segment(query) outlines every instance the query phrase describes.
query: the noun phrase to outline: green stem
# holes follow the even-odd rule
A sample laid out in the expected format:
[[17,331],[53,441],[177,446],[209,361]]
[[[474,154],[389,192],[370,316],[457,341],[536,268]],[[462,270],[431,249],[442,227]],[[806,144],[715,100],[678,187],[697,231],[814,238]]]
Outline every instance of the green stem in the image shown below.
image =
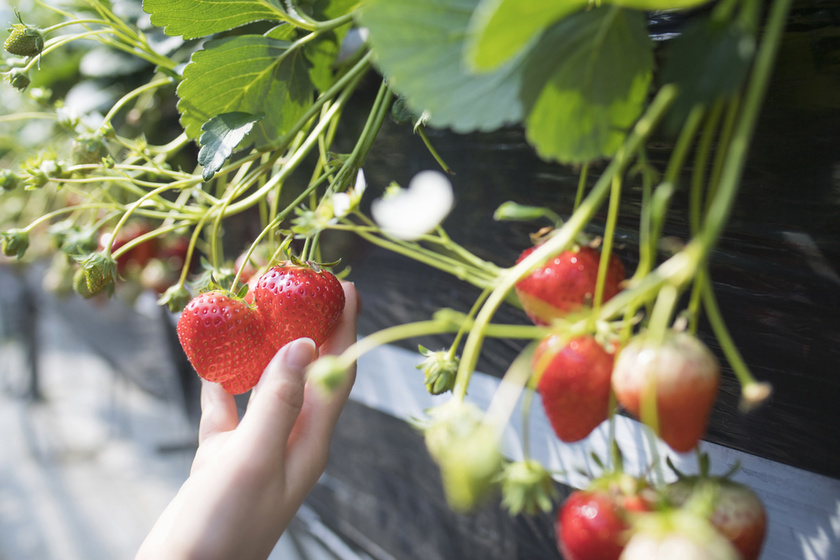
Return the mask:
[[728,220],[736,196],[747,158],[751,140],[772,71],[792,0],[777,0],[771,5],[763,38],[757,53],[753,70],[744,98],[742,113],[735,127],[731,143],[728,148],[726,160],[723,166],[718,192],[712,201],[699,239],[709,252],[716,242]]
[[589,162],[583,164],[579,177],[575,200],[574,203],[573,211],[577,209],[580,205],[582,201],[584,196],[589,166]]
[[121,98],[109,111],[105,116],[102,122],[102,126],[108,125],[111,120],[122,107],[131,100],[137,97],[146,91],[154,90],[161,86],[171,84],[172,80],[168,77],[162,79],[156,80],[143,85],[130,92]]
[[710,282],[704,282],[702,294],[704,306],[708,320],[726,358],[740,383],[742,392],[741,409],[745,411],[750,410],[765,400],[770,395],[771,389],[769,384],[756,381],[733,340],[720,311],[712,286]]
[[421,138],[429,152],[444,171],[448,174],[454,175],[454,173],[451,169],[441,157],[432,144],[427,135],[423,126],[421,125],[417,127],[416,132]]
[[[613,158],[588,195],[566,223],[549,239],[524,259],[500,277],[498,284],[483,307],[476,320],[477,328],[473,329],[466,342],[464,351],[457,375],[454,391],[455,398],[461,399],[465,397],[469,380],[478,358],[479,351],[485,335],[483,330],[509,293],[520,280],[551,257],[569,246],[577,235],[593,217],[609,191],[613,178],[624,171],[628,163],[627,158]],[[652,101],[645,114],[636,124],[619,153],[632,155],[650,134],[661,117],[670,106],[677,94],[676,88],[672,86],[664,86]]]

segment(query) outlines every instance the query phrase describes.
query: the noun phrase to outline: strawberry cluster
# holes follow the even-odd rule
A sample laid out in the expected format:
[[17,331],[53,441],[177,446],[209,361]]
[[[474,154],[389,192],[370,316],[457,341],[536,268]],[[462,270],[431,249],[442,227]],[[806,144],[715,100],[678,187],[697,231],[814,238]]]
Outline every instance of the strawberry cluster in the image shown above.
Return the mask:
[[[578,245],[552,258],[518,283],[515,290],[526,313],[536,325],[560,325],[537,345],[531,360],[532,376],[544,409],[557,437],[564,442],[580,441],[611,416],[611,394],[626,412],[639,419],[673,450],[682,454],[695,449],[705,432],[720,382],[720,366],[714,354],[694,335],[667,329],[660,335],[644,329],[624,343],[593,328],[570,334],[566,328],[578,313],[596,300],[605,302],[620,292],[625,273],[621,262],[612,254],[598,287],[601,254],[594,247]],[[556,535],[559,550],[567,560],[628,560],[666,558],[711,558],[752,560],[758,558],[766,530],[766,516],[762,503],[748,487],[723,477],[683,477],[659,490],[618,471],[594,480],[589,487],[572,493],[564,502],[557,515]],[[519,258],[519,263],[535,249],[529,247]]]
[[293,340],[304,337],[311,338],[319,347],[335,329],[345,304],[345,295],[340,283],[333,274],[314,265],[287,261],[269,269],[256,279],[251,303],[242,298],[220,290],[214,290],[203,293],[192,299],[182,312],[177,325],[177,333],[183,349],[199,376],[209,381],[219,383],[230,394],[240,394],[248,391],[257,383],[269,361],[280,348]]

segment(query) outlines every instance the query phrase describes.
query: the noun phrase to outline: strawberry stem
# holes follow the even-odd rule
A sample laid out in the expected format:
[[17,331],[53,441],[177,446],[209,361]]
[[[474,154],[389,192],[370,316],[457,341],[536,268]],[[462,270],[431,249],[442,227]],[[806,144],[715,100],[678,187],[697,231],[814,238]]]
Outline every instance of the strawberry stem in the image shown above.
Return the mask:
[[557,233],[499,278],[498,283],[476,318],[476,326],[467,338],[463,355],[456,378],[456,382],[454,391],[456,398],[463,399],[478,358],[478,354],[484,338],[484,329],[497,309],[519,281],[553,255],[559,253],[571,244],[575,237],[592,218],[608,193],[614,176],[623,172],[628,164],[627,157],[623,154],[633,154],[653,130],[656,124],[671,104],[677,94],[676,87],[664,86],[651,103],[646,113],[636,124],[619,152],[623,157],[612,160],[581,205]]
[[726,358],[733,370],[741,386],[742,396],[740,407],[743,412],[751,410],[759,405],[770,396],[771,388],[769,384],[756,381],[733,340],[722,316],[711,285],[707,281],[702,292],[704,306],[708,320]]

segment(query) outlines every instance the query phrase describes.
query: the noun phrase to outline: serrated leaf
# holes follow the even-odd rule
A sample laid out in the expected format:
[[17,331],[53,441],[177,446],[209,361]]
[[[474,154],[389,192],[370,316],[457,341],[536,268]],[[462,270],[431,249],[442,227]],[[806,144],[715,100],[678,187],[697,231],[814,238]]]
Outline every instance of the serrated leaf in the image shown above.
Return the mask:
[[469,72],[465,65],[464,56],[469,20],[478,0],[370,0],[362,7],[361,22],[370,32],[369,41],[377,56],[377,64],[395,89],[404,96],[410,109],[419,114],[427,110],[430,114],[429,124],[438,127],[450,127],[457,132],[492,130],[504,125],[519,122],[523,115],[523,106],[518,94],[522,79],[522,69],[517,58],[492,73],[478,75]]
[[[477,71],[490,71],[509,60],[533,41],[537,40],[540,34],[558,21],[592,4],[589,0],[530,0],[526,2],[519,0],[481,0],[475,11],[469,26],[470,35],[466,55],[469,67]],[[710,0],[603,0],[598,4],[605,6],[609,4],[646,11],[666,9],[683,9],[703,4]]]
[[662,75],[663,82],[677,84],[680,94],[669,115],[668,124],[673,128],[683,121],[694,105],[711,103],[720,97],[734,93],[739,89],[748,71],[755,52],[755,37],[735,21],[717,22],[705,19],[691,25],[667,47]]
[[278,10],[269,2],[262,0],[143,0],[143,10],[150,15],[150,20],[153,25],[163,28],[166,34],[172,36],[182,35],[186,40],[206,36],[258,21],[280,21]]
[[248,139],[261,148],[282,137],[303,115],[313,101],[313,89],[308,73],[308,66],[300,49],[291,48],[291,43],[257,35],[243,35],[208,42],[202,50],[195,53],[183,73],[184,78],[177,90],[179,98],[178,109],[181,114],[181,123],[190,139],[196,139],[200,135],[202,125],[212,118],[225,113],[241,112],[266,115],[250,132]]
[[203,133],[200,138],[201,148],[198,155],[198,162],[203,168],[202,176],[205,181],[209,181],[229,157],[250,131],[255,123],[262,119],[264,115],[254,115],[242,112],[223,113],[212,118],[202,126]]
[[574,14],[549,28],[529,54],[523,95],[529,111],[526,121],[526,135],[542,157],[566,163],[580,163],[612,155],[624,139],[629,128],[641,113],[648,92],[653,65],[652,44],[647,34],[645,18],[642,13],[614,7],[604,7]]

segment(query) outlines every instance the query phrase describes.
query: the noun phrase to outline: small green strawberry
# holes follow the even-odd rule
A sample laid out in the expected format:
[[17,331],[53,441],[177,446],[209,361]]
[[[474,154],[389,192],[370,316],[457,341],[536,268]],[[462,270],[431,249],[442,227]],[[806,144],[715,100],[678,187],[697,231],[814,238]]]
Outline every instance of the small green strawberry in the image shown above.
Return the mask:
[[10,34],[5,41],[4,46],[5,50],[11,54],[21,56],[31,57],[39,55],[43,51],[44,45],[44,38],[43,34],[38,28],[24,24],[18,13],[17,15],[20,23],[12,25],[9,29]]
[[[117,277],[117,264],[115,260],[109,256],[98,252],[83,256],[76,257],[76,261],[79,263],[80,267],[76,274],[77,278],[74,278],[74,285],[79,293],[84,297],[90,297],[107,290],[109,294],[113,292]],[[83,287],[81,280],[84,279]]]
[[16,89],[22,92],[30,85],[31,81],[26,71],[18,69],[14,69],[6,74],[8,82]]
[[73,165],[83,165],[100,164],[103,158],[109,154],[105,143],[102,137],[98,135],[81,135],[74,140],[71,150],[71,155],[70,160]]
[[29,236],[26,230],[16,228],[8,230],[4,232],[0,232],[0,243],[2,243],[2,251],[4,255],[20,259],[24,254],[29,245]]
[[21,178],[20,176],[10,170],[6,169],[0,169],[0,191],[10,191],[15,189],[20,184]]
[[454,386],[455,378],[459,365],[459,357],[451,355],[449,351],[432,351],[420,345],[419,348],[420,353],[425,357],[424,361],[416,367],[423,370],[425,375],[425,385],[430,394],[438,395],[451,390]]

